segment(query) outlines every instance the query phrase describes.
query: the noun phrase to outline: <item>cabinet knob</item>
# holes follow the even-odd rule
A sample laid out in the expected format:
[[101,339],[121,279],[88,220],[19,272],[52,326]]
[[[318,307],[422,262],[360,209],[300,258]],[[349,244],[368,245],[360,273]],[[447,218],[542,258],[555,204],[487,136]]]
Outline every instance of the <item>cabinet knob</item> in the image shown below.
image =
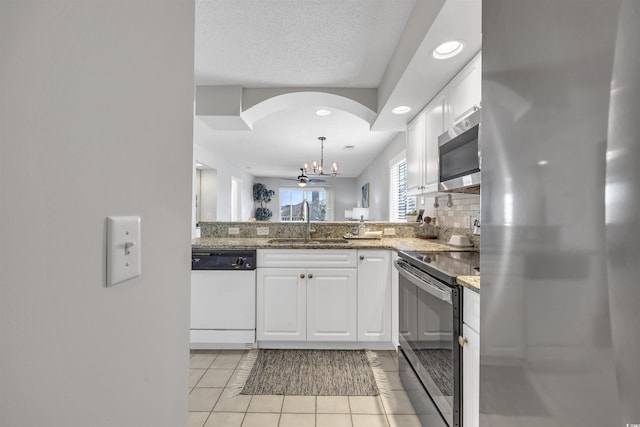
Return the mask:
[[313,277],[313,274],[309,273],[307,277],[310,279],[314,278]]
[[304,279],[305,278],[305,274],[303,273],[301,273],[300,276],[301,279]]
[[360,255],[359,258],[360,260],[364,260],[365,259],[364,255]]
[[461,336],[458,337],[458,342],[461,347],[465,347],[464,346],[468,341],[467,339]]

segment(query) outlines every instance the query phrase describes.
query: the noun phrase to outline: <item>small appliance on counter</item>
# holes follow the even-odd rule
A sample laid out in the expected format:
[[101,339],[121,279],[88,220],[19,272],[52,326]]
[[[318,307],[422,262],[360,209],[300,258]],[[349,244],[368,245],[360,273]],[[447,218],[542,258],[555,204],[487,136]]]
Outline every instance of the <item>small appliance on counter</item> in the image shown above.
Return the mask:
[[419,229],[417,237],[423,239],[436,239],[438,238],[435,226],[435,219],[428,216],[425,216],[421,225]]
[[450,238],[448,242],[449,245],[459,247],[469,247],[473,246],[473,245],[467,236],[454,234]]

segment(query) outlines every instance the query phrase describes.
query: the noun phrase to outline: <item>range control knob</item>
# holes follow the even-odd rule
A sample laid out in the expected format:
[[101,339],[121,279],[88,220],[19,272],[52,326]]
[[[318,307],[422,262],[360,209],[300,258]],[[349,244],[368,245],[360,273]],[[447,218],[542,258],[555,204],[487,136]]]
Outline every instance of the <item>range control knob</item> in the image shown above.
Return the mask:
[[245,258],[241,257],[238,257],[235,262],[236,266],[241,267],[245,264]]

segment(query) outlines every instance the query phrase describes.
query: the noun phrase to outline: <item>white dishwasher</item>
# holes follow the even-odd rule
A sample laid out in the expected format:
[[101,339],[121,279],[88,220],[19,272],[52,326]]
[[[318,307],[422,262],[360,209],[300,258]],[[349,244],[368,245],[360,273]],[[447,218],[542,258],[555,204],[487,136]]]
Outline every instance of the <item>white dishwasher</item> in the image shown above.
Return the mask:
[[255,345],[256,313],[256,272],[255,268],[256,250],[214,249],[193,248],[192,253],[190,342],[191,349],[247,348]]

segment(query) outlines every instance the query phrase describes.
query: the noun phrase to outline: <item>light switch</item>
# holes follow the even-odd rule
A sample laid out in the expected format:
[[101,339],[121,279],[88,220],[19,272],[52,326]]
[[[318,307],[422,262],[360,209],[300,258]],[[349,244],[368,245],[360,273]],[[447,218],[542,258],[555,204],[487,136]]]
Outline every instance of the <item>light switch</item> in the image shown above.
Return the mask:
[[111,286],[135,277],[141,275],[141,235],[140,228],[141,220],[139,216],[115,216],[107,218],[107,286]]

